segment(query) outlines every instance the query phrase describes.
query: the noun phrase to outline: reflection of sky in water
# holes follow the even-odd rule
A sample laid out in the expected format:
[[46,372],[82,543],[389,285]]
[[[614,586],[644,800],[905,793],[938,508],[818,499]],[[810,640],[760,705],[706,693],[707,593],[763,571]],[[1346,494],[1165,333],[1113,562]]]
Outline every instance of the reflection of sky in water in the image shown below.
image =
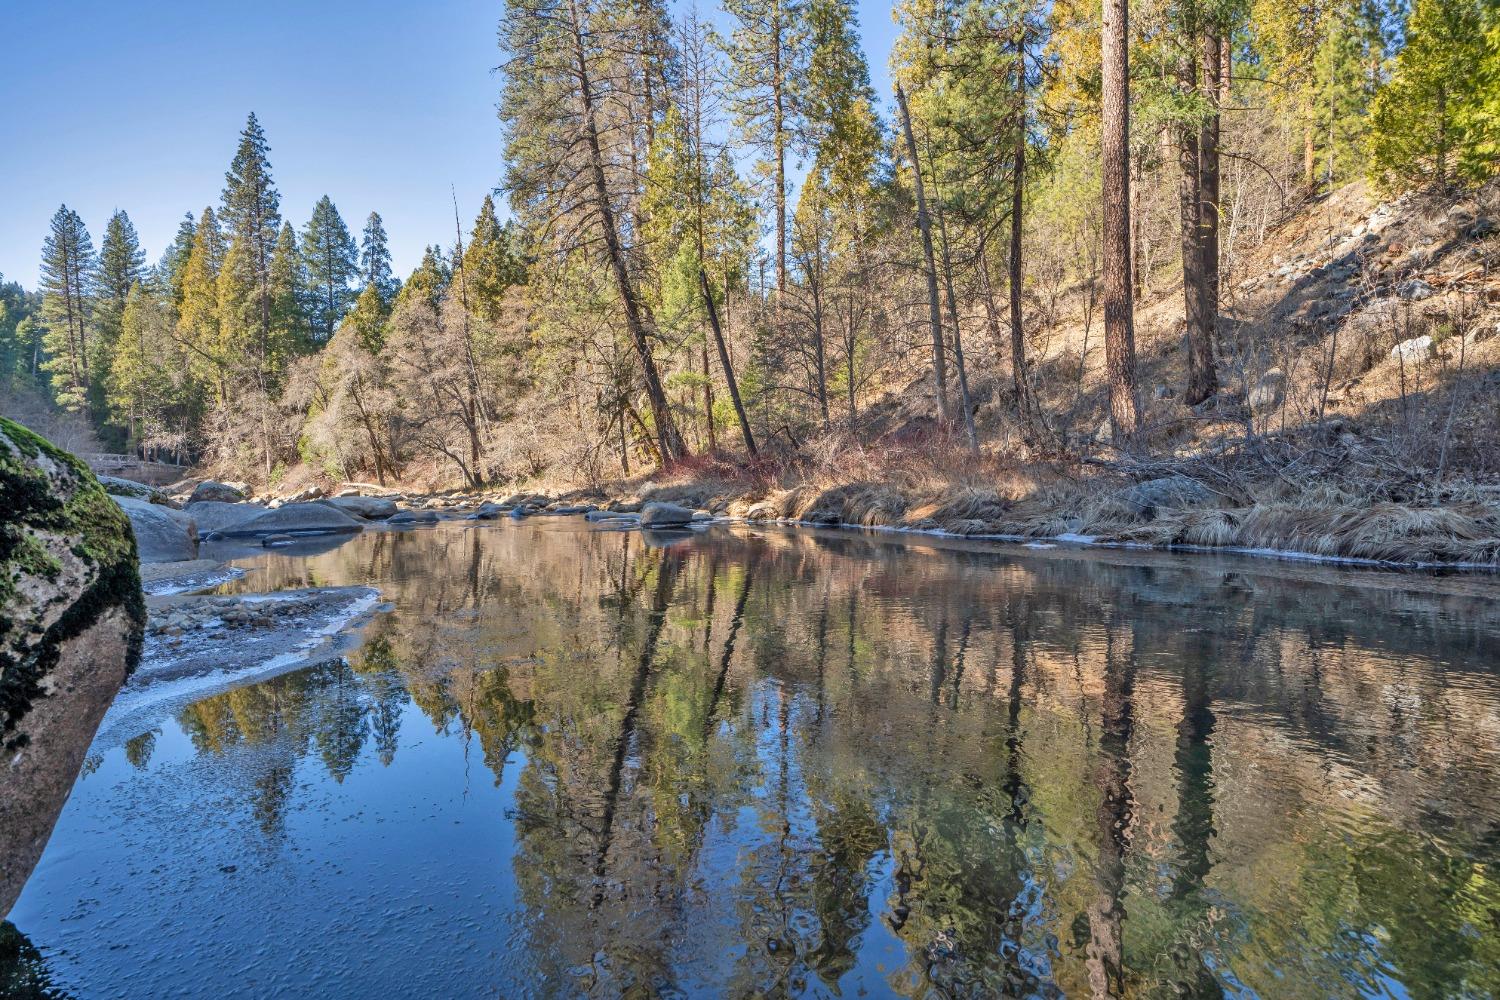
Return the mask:
[[12,918],[42,952],[56,979],[82,996],[314,996],[723,995],[1089,995],[1434,996],[1499,991],[1500,713],[1494,601],[1394,587],[1352,590],[1340,574],[1224,561],[904,548],[855,536],[720,531],[665,549],[552,521],[369,533],[330,553],[257,555],[239,589],[375,583],[393,605],[351,657],[204,698],[122,745],[99,746]]

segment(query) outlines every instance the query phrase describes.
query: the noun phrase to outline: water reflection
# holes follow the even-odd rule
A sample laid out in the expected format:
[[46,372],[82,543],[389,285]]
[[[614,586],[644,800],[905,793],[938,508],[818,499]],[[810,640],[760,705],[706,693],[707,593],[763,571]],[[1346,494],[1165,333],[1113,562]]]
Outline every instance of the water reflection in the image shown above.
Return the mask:
[[[1121,556],[1087,559],[898,547],[857,535],[718,531],[661,548],[638,536],[553,523],[370,534],[315,557],[263,556],[243,588],[377,583],[393,606],[354,656],[207,698],[103,755],[104,767],[81,783],[16,914],[64,984],[90,996],[110,982],[134,996],[194,989],[207,967],[228,978],[217,993],[415,991],[447,995],[1484,996],[1500,993],[1500,686],[1493,670],[1500,617],[1492,600],[1410,578],[1356,590],[1331,572]],[[258,908],[253,930],[223,918],[227,903]]]

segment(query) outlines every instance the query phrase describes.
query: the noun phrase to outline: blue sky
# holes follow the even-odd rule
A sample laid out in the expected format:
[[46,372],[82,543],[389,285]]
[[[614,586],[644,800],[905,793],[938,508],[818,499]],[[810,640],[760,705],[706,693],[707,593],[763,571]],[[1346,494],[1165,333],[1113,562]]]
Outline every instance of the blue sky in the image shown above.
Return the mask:
[[[410,272],[428,242],[452,243],[452,183],[466,228],[501,174],[500,135],[494,109],[500,85],[495,31],[501,8],[498,0],[258,0],[254,3],[190,0],[132,2],[9,0],[6,5],[7,58],[0,60],[0,96],[5,112],[0,134],[0,274],[34,288],[47,221],[61,202],[81,213],[98,246],[107,218],[117,207],[129,212],[154,263],[185,213],[217,202],[245,115],[255,110],[267,133],[284,216],[300,229],[320,195],[328,194],[356,233],[372,208],[384,217],[398,273]],[[888,95],[887,54],[894,34],[889,4],[860,0],[862,24],[876,92]],[[711,3],[702,3],[704,14],[719,19]]]

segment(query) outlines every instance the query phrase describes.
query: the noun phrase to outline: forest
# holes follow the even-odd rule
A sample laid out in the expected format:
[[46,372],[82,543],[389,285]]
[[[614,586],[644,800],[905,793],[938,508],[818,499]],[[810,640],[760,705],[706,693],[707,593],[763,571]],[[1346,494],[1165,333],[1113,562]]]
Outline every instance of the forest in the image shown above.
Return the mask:
[[[1489,323],[1495,173],[1500,172],[1500,6],[1492,0],[1108,0],[901,0],[890,96],[874,93],[852,0],[727,0],[710,15],[657,0],[510,0],[498,23],[498,118],[505,151],[494,196],[432,222],[433,242],[412,274],[395,277],[381,215],[371,210],[356,234],[327,195],[300,228],[282,214],[268,133],[250,113],[229,163],[220,202],[189,213],[154,264],[124,210],[106,220],[98,245],[76,211],[59,206],[42,246],[40,287],[0,284],[0,366],[9,407],[59,410],[94,437],[88,447],[189,464],[272,489],[295,478],[468,487],[533,482],[592,484],[651,473],[804,468],[848,455],[952,457],[953,469],[1048,461],[1081,476],[1098,455],[1165,457],[1224,452],[1230,439],[1323,432],[1343,389],[1422,333],[1465,352],[1426,382],[1399,357],[1399,413],[1443,437],[1409,435],[1369,467],[1421,465],[1434,478],[1490,475],[1463,418],[1494,404],[1481,370],[1484,346],[1465,334]],[[1341,309],[1288,322],[1246,294],[1266,266],[1263,251],[1296,223],[1327,244],[1352,197],[1358,214],[1460,213],[1445,250],[1478,262],[1439,294],[1445,313],[1415,316],[1403,288],[1422,279],[1411,267],[1373,275],[1368,253],[1329,286]],[[1405,309],[1347,363],[1353,319],[1384,302]]]

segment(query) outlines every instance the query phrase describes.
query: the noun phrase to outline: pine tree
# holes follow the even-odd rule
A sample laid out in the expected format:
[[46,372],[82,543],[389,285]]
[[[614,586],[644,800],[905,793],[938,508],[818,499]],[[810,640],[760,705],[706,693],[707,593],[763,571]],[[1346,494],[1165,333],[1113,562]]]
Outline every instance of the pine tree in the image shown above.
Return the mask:
[[197,223],[192,213],[188,211],[184,217],[171,244],[166,249],[156,268],[157,278],[171,290],[174,305],[181,306],[184,277],[196,237]]
[[1476,137],[1471,137],[1464,126],[1472,108],[1493,97],[1479,92],[1480,75],[1474,71],[1486,59],[1485,0],[1416,0],[1406,26],[1406,45],[1398,55],[1392,77],[1375,98],[1371,112],[1370,144],[1371,170],[1377,180],[1388,189],[1427,184],[1443,187],[1453,181],[1461,165],[1474,162]]
[[90,338],[90,319],[95,261],[91,237],[78,214],[63,204],[52,217],[49,233],[43,245],[40,289],[43,294],[42,321],[46,330],[43,345],[48,358],[43,367],[50,373],[56,401],[67,409],[82,410],[89,402],[90,390],[96,376]]
[[360,279],[363,288],[374,288],[384,304],[388,306],[393,300],[399,285],[393,275],[387,237],[380,214],[372,211],[368,217],[362,235],[360,253]]
[[774,258],[778,292],[787,289],[788,199],[787,159],[803,145],[798,139],[804,119],[795,96],[802,91],[806,57],[801,6],[792,0],[725,0],[724,8],[735,24],[727,50],[731,63],[731,107],[736,123],[748,143],[760,152],[756,172],[770,186],[774,216]]
[[270,271],[271,321],[270,327],[271,349],[279,359],[308,350],[312,342],[309,310],[314,303],[306,266],[299,247],[296,235],[290,223],[283,223],[272,254]]
[[136,230],[125,212],[117,211],[109,220],[101,245],[97,273],[95,318],[100,350],[105,353],[100,363],[105,364],[121,332],[126,301],[132,288],[146,276],[145,253],[141,248]]
[[419,265],[402,285],[396,299],[397,309],[409,301],[419,301],[435,312],[439,309],[442,297],[452,276],[440,246],[430,245],[425,248],[423,257]]
[[507,290],[523,281],[524,269],[513,244],[514,234],[511,228],[500,226],[491,195],[486,195],[475,223],[463,260],[472,307],[478,315],[491,320],[498,318],[502,301]]
[[253,111],[248,118],[235,154],[225,178],[220,221],[229,237],[243,241],[248,264],[254,277],[258,321],[264,336],[270,325],[270,273],[271,259],[280,228],[279,197],[272,178],[268,142]]
[[316,204],[313,213],[302,234],[302,254],[306,264],[310,283],[316,294],[317,303],[312,312],[313,328],[318,340],[325,343],[330,339],[355,297],[349,284],[359,274],[358,255],[353,238],[330,198],[325,194]]
[[113,412],[123,418],[133,445],[138,446],[167,428],[167,415],[174,405],[181,403],[173,375],[176,352],[172,343],[172,306],[171,301],[140,281],[130,289],[122,315],[121,334],[112,362],[108,380],[108,401]]
[[191,252],[183,272],[181,299],[178,310],[177,338],[189,351],[189,369],[196,381],[203,385],[221,386],[225,359],[220,355],[219,304],[218,280],[225,256],[224,241],[213,208],[207,207],[200,216]]

